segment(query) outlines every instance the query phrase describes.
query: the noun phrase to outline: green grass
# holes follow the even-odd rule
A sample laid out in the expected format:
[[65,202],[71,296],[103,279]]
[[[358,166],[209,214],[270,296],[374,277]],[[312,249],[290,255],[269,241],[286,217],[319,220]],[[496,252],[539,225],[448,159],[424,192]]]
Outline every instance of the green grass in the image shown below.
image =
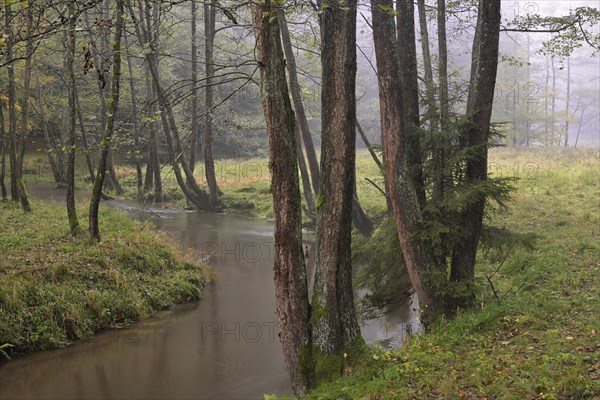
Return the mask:
[[[520,152],[504,149],[491,152],[490,170],[496,174],[519,177],[509,210],[495,214],[493,222],[517,232],[537,234],[539,238],[535,251],[517,250],[511,253],[498,272],[493,274],[501,255],[481,255],[478,268],[479,308],[463,313],[453,320],[441,321],[430,334],[411,337],[411,342],[403,349],[382,353],[375,350],[358,364],[349,375],[333,382],[324,383],[307,397],[313,399],[355,398],[372,399],[472,398],[505,399],[590,399],[600,397],[600,319],[597,314],[600,295],[600,166],[597,151],[534,151]],[[490,275],[502,301],[498,304],[483,274]]]
[[[0,358],[9,354],[48,349],[63,346],[74,340],[91,337],[97,331],[129,323],[147,317],[154,312],[178,303],[201,298],[201,289],[210,278],[207,268],[196,263],[194,255],[177,247],[166,235],[130,219],[120,210],[101,208],[100,225],[103,239],[101,243],[90,242],[86,233],[74,238],[70,236],[65,207],[34,200],[32,213],[25,214],[13,203],[0,203],[0,252],[2,256],[0,263],[0,344],[11,344],[0,349]],[[85,210],[78,209],[81,223],[86,220]]]

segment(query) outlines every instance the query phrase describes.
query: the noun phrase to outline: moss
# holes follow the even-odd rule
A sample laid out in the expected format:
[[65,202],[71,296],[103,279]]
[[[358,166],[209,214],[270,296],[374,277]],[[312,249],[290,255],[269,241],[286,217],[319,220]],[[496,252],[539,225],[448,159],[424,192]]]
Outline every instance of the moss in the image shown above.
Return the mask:
[[316,348],[314,348],[312,353],[315,372],[315,378],[317,382],[327,382],[339,378],[342,372],[344,359],[343,354],[327,354]]

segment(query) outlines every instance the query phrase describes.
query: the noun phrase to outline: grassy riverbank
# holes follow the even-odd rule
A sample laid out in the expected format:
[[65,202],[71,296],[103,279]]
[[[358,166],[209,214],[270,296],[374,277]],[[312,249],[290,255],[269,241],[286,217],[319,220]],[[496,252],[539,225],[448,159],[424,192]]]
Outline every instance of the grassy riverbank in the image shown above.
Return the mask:
[[[600,166],[597,152],[586,151],[522,152],[500,150],[492,152],[490,171],[496,174],[519,177],[509,210],[494,216],[494,223],[518,232],[536,234],[538,238],[535,250],[514,250],[496,273],[499,262],[492,263],[481,255],[477,278],[480,289],[478,309],[469,311],[450,321],[442,321],[431,334],[411,337],[410,343],[402,350],[369,354],[345,377],[333,382],[325,383],[307,397],[313,399],[424,399],[428,398],[461,399],[600,399],[600,321],[598,314],[600,289]],[[489,275],[499,296],[497,301],[485,276]]]
[[[64,206],[34,200],[32,213],[25,214],[14,204],[0,202],[0,345],[10,343],[11,347],[5,347],[4,351],[10,354],[61,347],[74,340],[91,337],[96,331],[126,324],[147,317],[156,311],[175,304],[200,298],[202,286],[211,278],[208,269],[196,263],[194,255],[179,248],[164,234],[130,219],[120,210],[102,208],[100,222],[103,239],[100,243],[90,242],[86,233],[74,238],[70,234]],[[82,223],[87,220],[84,208],[79,208],[79,216]]]

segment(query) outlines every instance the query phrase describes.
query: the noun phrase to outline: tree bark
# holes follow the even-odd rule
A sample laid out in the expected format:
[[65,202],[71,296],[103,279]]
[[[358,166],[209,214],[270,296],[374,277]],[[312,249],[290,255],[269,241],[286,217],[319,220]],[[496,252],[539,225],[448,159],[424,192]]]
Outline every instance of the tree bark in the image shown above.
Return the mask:
[[[476,86],[474,91],[475,99],[467,104],[473,104],[474,109],[467,111],[467,115],[471,120],[472,124],[468,132],[468,146],[474,149],[476,156],[467,160],[466,173],[466,183],[474,183],[487,180],[487,171],[489,136],[498,60],[501,0],[480,0],[478,20],[480,20],[480,38],[479,61],[475,80]],[[473,204],[466,207],[461,216],[466,234],[461,242],[453,249],[450,278],[452,282],[473,282],[476,259],[476,254],[482,227],[485,202],[485,198],[483,194],[480,199]],[[472,294],[468,293],[462,298],[458,298],[453,306],[462,306],[472,300]]]
[[396,116],[402,115],[403,109],[400,80],[396,78],[400,63],[396,41],[394,18],[388,11],[392,6],[392,0],[371,0],[374,45],[377,63],[380,104],[380,112],[384,151],[391,201],[401,249],[410,278],[418,296],[422,314],[422,322],[427,326],[443,306],[438,300],[438,295],[434,284],[436,272],[444,274],[440,267],[436,265],[431,245],[427,241],[418,240],[416,235],[422,224],[422,218],[416,189],[408,171],[409,161],[407,151],[407,132],[404,119]]
[[425,203],[425,189],[422,170],[421,143],[418,129],[420,125],[419,94],[417,60],[416,49],[414,5],[413,1],[397,1],[397,36],[400,67],[399,72],[403,98],[403,116],[407,130],[408,160],[408,166],[421,208]]
[[287,22],[285,18],[285,13],[282,8],[279,8],[278,15],[281,33],[283,48],[286,60],[286,64],[289,80],[289,87],[292,98],[297,124],[298,124],[306,153],[311,176],[312,186],[316,195],[318,194],[320,177],[319,166],[315,150],[302,99],[299,83],[298,83],[296,63]]
[[261,87],[262,101],[269,140],[270,166],[272,178],[272,191],[275,215],[275,247],[274,276],[276,292],[276,303],[280,332],[280,338],[285,361],[291,377],[294,393],[301,398],[313,386],[312,351],[307,280],[302,244],[301,219],[301,208],[297,160],[297,136],[294,125],[294,120],[287,87],[284,62],[276,14],[270,0],[251,4],[257,55],[261,76]]
[[[333,1],[326,0],[320,4],[321,13],[320,17],[322,37],[322,136],[320,185],[317,200],[318,219],[317,224],[317,242],[314,290],[312,300],[312,310],[313,344],[319,353],[334,360],[345,351],[353,351],[362,340],[355,313],[352,285],[351,245],[351,228],[355,171],[356,103],[355,95],[356,59],[356,20],[357,4],[355,0]],[[344,363],[340,362],[338,371],[331,370],[332,366],[324,369],[322,363],[317,363],[316,378],[321,379],[341,372]]]
[[67,149],[66,184],[66,197],[67,211],[71,235],[75,235],[80,232],[80,228],[76,210],[75,195],[75,162],[76,140],[76,103],[75,98],[76,88],[74,68],[74,60],[76,45],[75,29],[76,27],[76,19],[75,14],[76,0],[70,0],[68,4],[68,17],[69,19],[67,37],[67,57],[66,62],[67,78],[69,94],[68,99],[69,109]]
[[219,205],[218,197],[219,189],[216,180],[212,145],[213,141],[213,105],[214,73],[214,48],[215,26],[215,8],[211,1],[205,1],[204,6],[205,38],[205,61],[206,77],[205,100],[205,109],[206,107],[204,126],[204,151],[205,173],[209,190],[209,195],[210,207],[214,209]]

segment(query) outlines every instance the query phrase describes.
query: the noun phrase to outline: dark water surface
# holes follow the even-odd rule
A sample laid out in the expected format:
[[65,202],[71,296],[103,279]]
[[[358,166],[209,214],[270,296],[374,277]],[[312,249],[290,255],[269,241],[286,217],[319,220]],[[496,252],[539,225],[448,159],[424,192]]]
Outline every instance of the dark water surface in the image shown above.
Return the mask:
[[[218,281],[204,289],[202,300],[196,303],[178,306],[128,328],[104,332],[91,339],[60,349],[21,356],[12,361],[0,363],[0,399],[44,398],[49,399],[155,399],[232,399],[263,398],[263,394],[292,394],[278,339],[272,273],[273,228],[271,223],[237,215],[206,214],[159,208],[149,208],[135,202],[111,201],[111,205],[126,209],[135,218],[153,223],[160,229],[171,235],[184,246],[196,249],[202,259],[214,268]],[[398,345],[406,324],[414,322],[414,315],[409,305],[382,320],[367,321],[362,331],[368,343],[378,342],[384,345]],[[30,189],[33,196],[49,200],[63,201],[64,193],[40,183]],[[307,234],[307,239],[314,239],[314,235]]]

